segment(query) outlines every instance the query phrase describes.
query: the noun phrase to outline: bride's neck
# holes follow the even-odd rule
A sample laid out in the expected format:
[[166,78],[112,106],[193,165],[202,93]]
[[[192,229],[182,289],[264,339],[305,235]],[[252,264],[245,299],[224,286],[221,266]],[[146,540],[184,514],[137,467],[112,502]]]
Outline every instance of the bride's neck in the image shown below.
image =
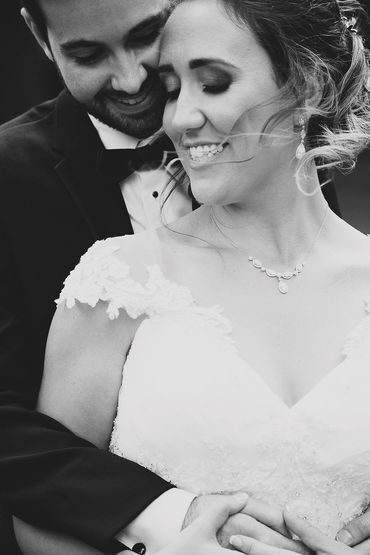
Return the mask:
[[218,236],[221,245],[226,249],[232,249],[241,250],[254,257],[262,259],[264,263],[283,267],[296,262],[299,258],[305,255],[310,248],[321,226],[327,211],[327,204],[319,186],[315,195],[308,197],[301,193],[294,184],[290,183],[290,187],[271,189],[243,203],[225,206],[214,206],[206,208],[209,213],[208,224],[210,233],[214,236]]

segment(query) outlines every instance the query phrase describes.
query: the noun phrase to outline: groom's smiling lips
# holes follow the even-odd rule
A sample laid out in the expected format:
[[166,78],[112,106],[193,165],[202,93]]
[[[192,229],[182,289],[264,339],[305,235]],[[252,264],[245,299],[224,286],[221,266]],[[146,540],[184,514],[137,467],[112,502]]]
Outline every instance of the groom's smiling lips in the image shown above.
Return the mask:
[[129,95],[122,93],[114,94],[110,93],[104,95],[108,102],[120,107],[127,114],[133,115],[142,113],[148,110],[158,102],[158,97],[161,93],[161,85],[151,80],[145,88],[136,95]]

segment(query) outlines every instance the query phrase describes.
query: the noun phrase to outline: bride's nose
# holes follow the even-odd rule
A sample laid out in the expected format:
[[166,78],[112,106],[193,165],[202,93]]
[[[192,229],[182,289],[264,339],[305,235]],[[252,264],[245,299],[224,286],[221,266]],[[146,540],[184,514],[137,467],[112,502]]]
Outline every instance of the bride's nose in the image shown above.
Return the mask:
[[177,99],[175,110],[173,114],[172,125],[175,131],[179,133],[184,133],[189,130],[198,129],[202,127],[205,123],[206,119],[205,115],[197,104],[194,97],[192,96],[190,92],[183,92],[181,90]]

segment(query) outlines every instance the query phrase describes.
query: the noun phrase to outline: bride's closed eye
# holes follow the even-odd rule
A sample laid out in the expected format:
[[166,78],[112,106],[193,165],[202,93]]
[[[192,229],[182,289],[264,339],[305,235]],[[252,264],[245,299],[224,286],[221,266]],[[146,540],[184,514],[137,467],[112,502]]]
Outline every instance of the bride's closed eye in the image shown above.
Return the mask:
[[210,94],[220,94],[227,91],[232,83],[232,79],[228,73],[221,70],[210,67],[203,67],[198,69],[197,70],[197,77],[202,88],[203,92]]
[[[206,76],[203,78],[199,77],[199,86],[204,93],[212,95],[222,94],[228,90],[231,84],[230,77],[216,76]],[[168,100],[173,100],[177,98],[181,90],[180,81],[175,75],[167,75],[161,78],[165,88],[166,94]]]

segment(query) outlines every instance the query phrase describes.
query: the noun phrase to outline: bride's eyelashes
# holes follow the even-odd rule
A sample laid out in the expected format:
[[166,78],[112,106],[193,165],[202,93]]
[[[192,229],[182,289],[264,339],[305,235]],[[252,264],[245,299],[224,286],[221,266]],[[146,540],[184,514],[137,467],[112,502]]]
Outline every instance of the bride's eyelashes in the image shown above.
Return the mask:
[[196,71],[197,77],[202,88],[203,92],[210,94],[220,94],[227,91],[231,85],[232,79],[230,75],[226,72],[217,68],[210,66],[205,66],[197,69]]
[[[202,86],[202,91],[208,94],[215,95],[220,94],[227,91],[229,87],[229,83],[209,84],[204,83]],[[178,98],[180,91],[179,87],[175,89],[166,89],[167,100],[174,100]]]
[[[214,95],[221,94],[225,92],[229,89],[231,84],[231,80],[222,78],[215,77],[213,78],[198,82],[202,92],[207,94]],[[166,92],[167,99],[168,101],[177,99],[179,95],[181,90],[181,86],[179,86],[179,80],[174,78],[164,78],[163,82]]]

